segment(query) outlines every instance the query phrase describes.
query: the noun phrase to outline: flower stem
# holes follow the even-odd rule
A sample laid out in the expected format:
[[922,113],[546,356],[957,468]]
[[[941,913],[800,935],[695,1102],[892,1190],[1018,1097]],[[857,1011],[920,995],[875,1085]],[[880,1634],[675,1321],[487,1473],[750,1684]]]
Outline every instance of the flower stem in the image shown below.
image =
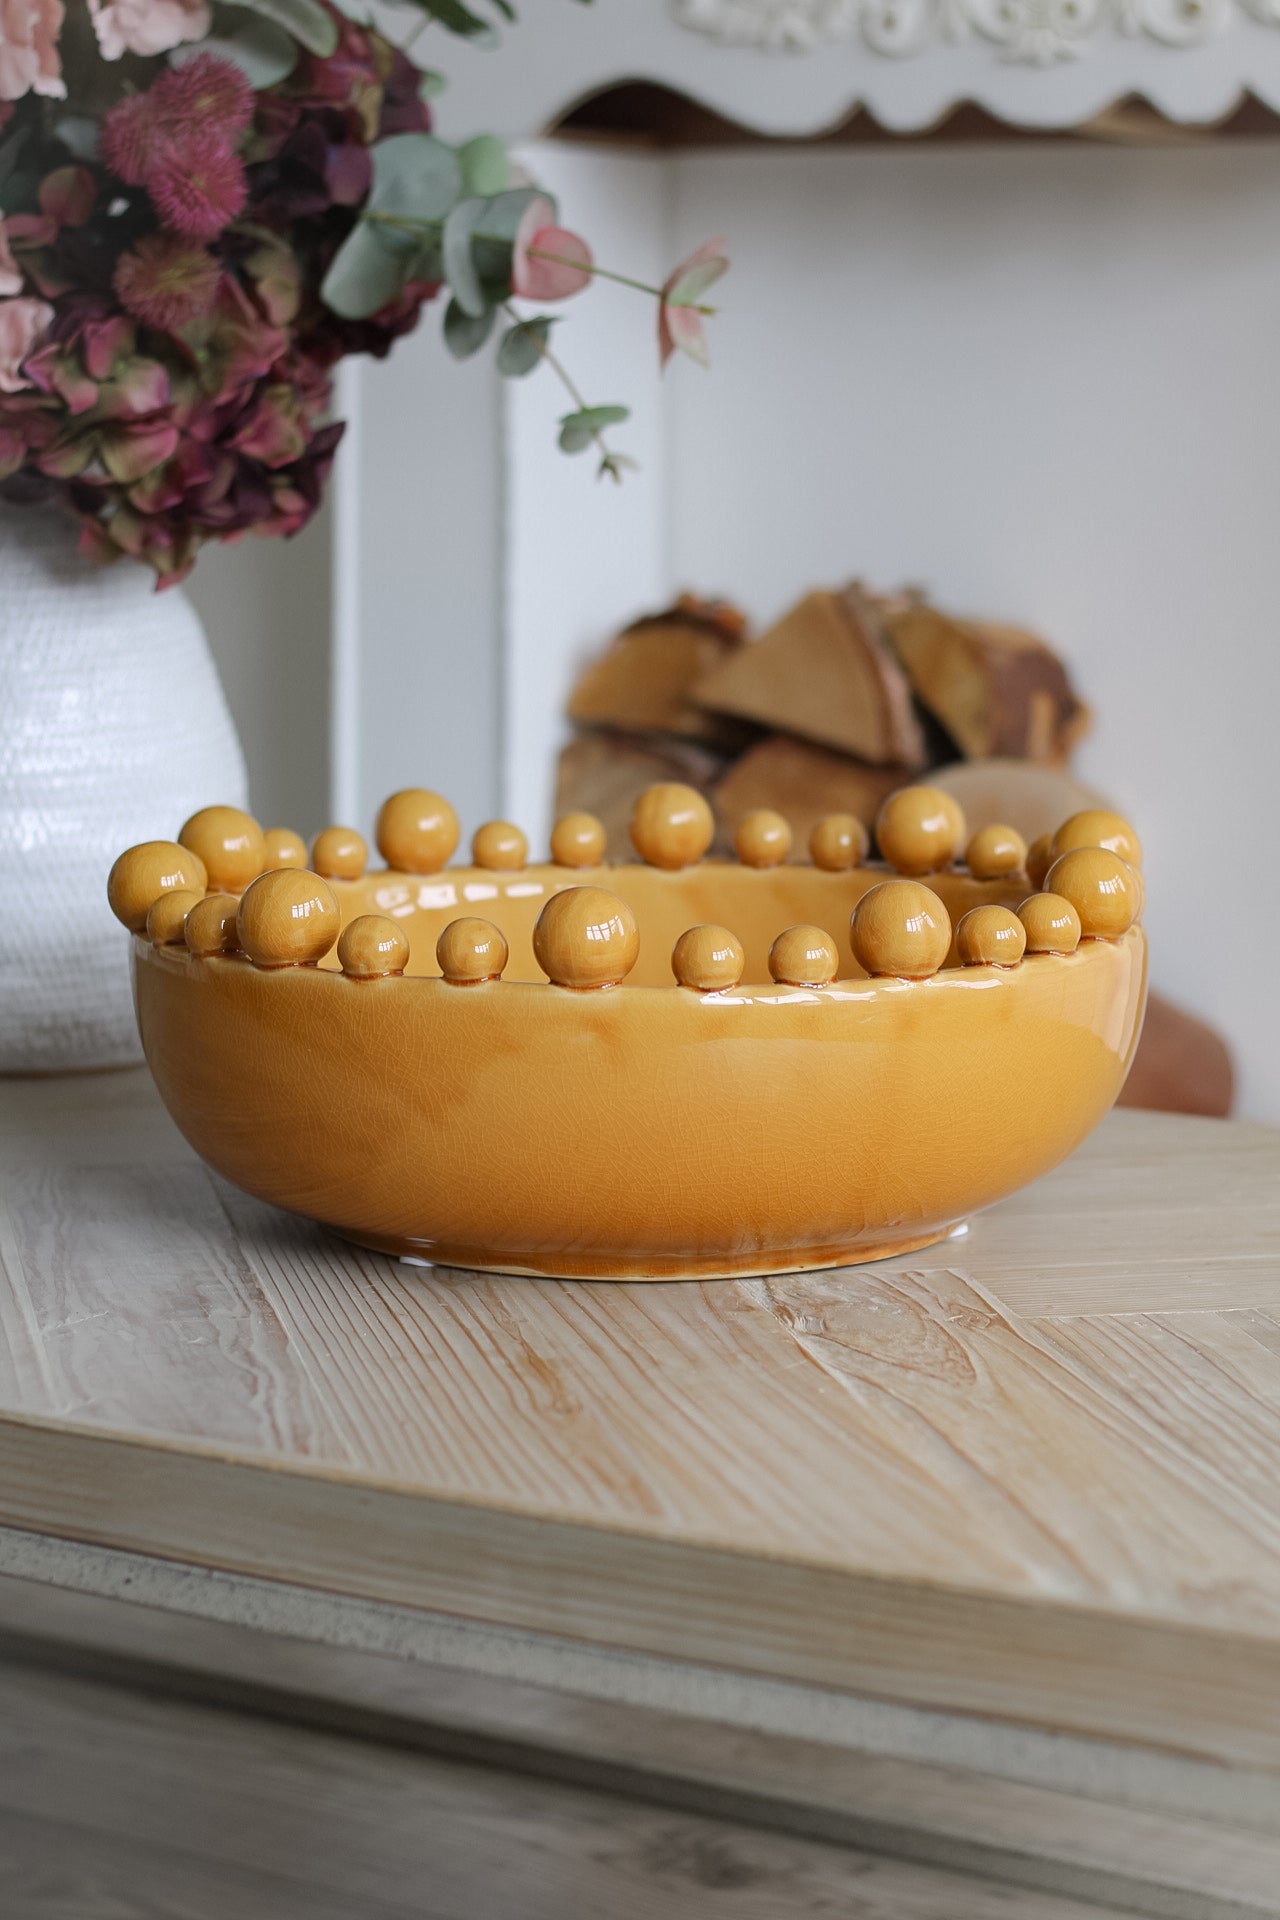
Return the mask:
[[[583,412],[587,407],[587,402],[572,377],[544,339],[540,335],[534,334],[535,342],[543,360],[559,379],[573,402],[576,409]],[[620,481],[620,475],[613,465],[613,453],[597,428],[591,434],[616,484]],[[518,312],[507,301],[502,303],[503,311],[512,322],[518,325],[524,325]]]
[[[663,290],[628,276],[600,266],[592,262],[581,261],[562,256],[543,249],[531,247],[528,251],[529,258],[541,259],[575,268],[586,273],[601,277],[659,299],[664,300]],[[695,310],[702,315],[713,316],[717,309],[707,305],[696,305]],[[669,305],[695,305],[691,302],[668,302]]]

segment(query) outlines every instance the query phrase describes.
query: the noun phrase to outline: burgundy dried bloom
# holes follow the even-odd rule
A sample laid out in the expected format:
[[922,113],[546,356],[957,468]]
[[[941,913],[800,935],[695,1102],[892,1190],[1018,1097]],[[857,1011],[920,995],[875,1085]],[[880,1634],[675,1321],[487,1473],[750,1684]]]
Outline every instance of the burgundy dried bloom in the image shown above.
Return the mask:
[[171,333],[211,309],[220,278],[219,264],[204,248],[193,246],[173,236],[159,232],[140,239],[132,250],[121,255],[115,270],[114,289],[126,311],[145,324]]
[[246,77],[226,59],[204,52],[178,68],[163,72],[145,95],[158,122],[162,122],[173,137],[182,138],[193,133],[216,132],[230,146],[249,128],[254,114],[254,93]]
[[244,168],[233,152],[218,136],[209,134],[193,137],[180,148],[172,145],[159,151],[149,169],[145,184],[162,223],[187,239],[204,242],[216,238],[243,209],[249,192]]
[[104,163],[126,184],[141,187],[158,147],[164,143],[165,135],[156,124],[145,93],[123,98],[103,115],[99,131],[99,150]]

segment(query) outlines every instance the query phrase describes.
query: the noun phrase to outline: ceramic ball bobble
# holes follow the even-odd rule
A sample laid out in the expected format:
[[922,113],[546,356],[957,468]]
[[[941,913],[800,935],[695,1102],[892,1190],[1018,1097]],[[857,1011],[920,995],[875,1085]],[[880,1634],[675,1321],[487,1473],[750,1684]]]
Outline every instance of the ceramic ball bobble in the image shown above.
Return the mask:
[[525,867],[528,851],[527,838],[519,827],[500,819],[484,823],[473,835],[471,846],[472,863],[479,868],[497,871],[517,871]]
[[706,854],[714,836],[714,819],[707,801],[696,789],[679,783],[659,783],[646,790],[637,800],[630,822],[630,836],[636,851],[647,864],[669,871],[676,871],[696,863]]
[[250,885],[241,899],[238,917],[239,946],[257,966],[270,969],[314,965],[330,951],[340,931],[341,917],[337,899],[326,879],[313,873],[284,869],[264,874]]
[[1046,876],[1045,890],[1063,896],[1074,908],[1079,917],[1082,939],[1117,939],[1123,936],[1134,922],[1140,905],[1139,878],[1117,853],[1099,846],[1072,850],[1056,860]]
[[1024,871],[1028,854],[1026,842],[1014,828],[1001,824],[991,824],[981,829],[971,837],[966,850],[965,859],[971,875],[978,880],[1001,879]]
[[931,889],[911,880],[890,880],[871,888],[859,901],[851,920],[851,944],[855,959],[869,976],[883,976],[909,980],[928,980],[943,967],[951,944],[951,923],[945,905]]
[[212,893],[198,901],[187,913],[184,932],[187,949],[197,956],[231,955],[239,952],[238,916],[240,902],[238,896],[222,893]]
[[457,816],[447,800],[435,793],[425,789],[406,789],[393,794],[384,802],[377,819],[375,837],[378,848],[390,868],[412,874],[433,874],[442,870],[451,858],[458,844],[460,832]]
[[107,887],[109,904],[116,917],[131,933],[142,934],[152,905],[164,893],[181,889],[203,895],[208,884],[204,863],[196,853],[181,844],[165,841],[149,841],[128,849],[117,858],[109,873]]
[[263,872],[266,861],[266,843],[261,828],[253,817],[241,809],[228,806],[212,806],[200,810],[189,818],[180,831],[178,842],[197,854],[204,864],[210,889],[221,892],[240,893]]
[[575,869],[597,867],[604,862],[607,843],[606,828],[597,817],[587,812],[575,811],[562,816],[555,824],[550,841],[551,860],[555,865]]
[[791,850],[793,838],[790,825],[782,815],[770,809],[758,809],[745,815],[734,834],[734,851],[741,864],[757,869],[766,869],[784,863]]
[[779,985],[809,988],[824,988],[835,979],[839,968],[839,954],[835,943],[823,929],[810,925],[799,925],[787,929],[774,940],[767,958],[771,977]]
[[869,838],[866,828],[856,816],[849,814],[833,814],[825,817],[814,826],[809,839],[810,857],[816,867],[829,872],[850,871],[862,865],[866,858],[869,846]]
[[915,877],[937,872],[951,865],[965,844],[966,828],[962,811],[950,795],[935,787],[919,785],[896,790],[884,801],[876,820],[876,840],[881,855],[900,875]]
[[634,967],[640,947],[636,919],[630,907],[614,894],[598,887],[584,886],[559,891],[548,900],[534,928],[533,945],[536,961],[553,985],[578,990],[604,989],[618,985]]
[[729,929],[718,925],[701,925],[686,930],[677,941],[672,953],[672,968],[678,985],[702,994],[721,992],[735,988],[740,983],[745,967],[745,952],[739,940]]
[[1022,959],[1027,947],[1027,934],[1021,919],[1010,909],[996,905],[983,905],[965,912],[956,927],[956,945],[961,964],[965,966],[1015,967]]
[[472,986],[500,978],[508,960],[508,945],[504,935],[494,924],[480,917],[467,916],[449,923],[442,932],[437,942],[436,957],[443,979],[451,986]]
[[394,920],[382,914],[359,915],[344,928],[338,940],[337,958],[345,976],[352,979],[367,980],[401,975],[410,957],[410,942],[402,927]]
[[184,944],[186,919],[189,912],[201,902],[203,895],[187,889],[175,889],[160,895],[148,912],[145,924],[146,935],[153,945],[159,946]]
[[1081,921],[1075,907],[1059,894],[1040,892],[1028,898],[1018,909],[1018,916],[1026,933],[1026,951],[1030,954],[1068,955],[1075,952],[1081,937]]
[[302,837],[291,829],[277,827],[264,830],[264,853],[263,872],[284,868],[302,869],[308,865],[308,850]]
[[356,830],[340,826],[330,826],[317,835],[311,848],[311,866],[315,872],[325,878],[349,881],[358,880],[364,873],[368,856],[367,844]]
[[1055,857],[1083,848],[1102,847],[1119,855],[1132,868],[1141,868],[1142,847],[1138,836],[1128,821],[1110,809],[1090,808],[1076,813],[1062,823],[1053,836],[1052,845]]

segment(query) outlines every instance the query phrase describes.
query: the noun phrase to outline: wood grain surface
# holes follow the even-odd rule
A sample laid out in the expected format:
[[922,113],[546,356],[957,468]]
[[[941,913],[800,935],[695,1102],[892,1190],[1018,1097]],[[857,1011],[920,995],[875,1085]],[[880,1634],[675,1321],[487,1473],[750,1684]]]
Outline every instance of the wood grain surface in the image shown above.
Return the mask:
[[898,1263],[786,1279],[635,1287],[537,1282],[400,1266],[249,1201],[211,1178],[175,1135],[142,1075],[108,1075],[0,1089],[0,1522],[482,1619],[939,1705],[1161,1743],[1267,1767],[1280,1761],[1280,1136],[1267,1128],[1117,1113],[1063,1169],[975,1222],[968,1238]]

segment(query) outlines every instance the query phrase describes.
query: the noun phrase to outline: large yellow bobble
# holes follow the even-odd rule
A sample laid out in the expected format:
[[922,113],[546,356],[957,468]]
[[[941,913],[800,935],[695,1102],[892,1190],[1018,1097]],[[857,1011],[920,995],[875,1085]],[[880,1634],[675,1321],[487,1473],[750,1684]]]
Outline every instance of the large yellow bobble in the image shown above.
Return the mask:
[[956,944],[961,965],[1012,967],[1020,962],[1026,950],[1027,934],[1021,919],[1011,909],[991,903],[971,909],[962,916],[956,928]]
[[737,937],[727,928],[717,925],[699,925],[685,931],[676,942],[672,955],[672,968],[679,985],[701,993],[709,993],[729,990],[739,985],[745,966],[745,952]]
[[964,845],[966,830],[963,812],[952,796],[937,787],[918,785],[897,790],[886,798],[876,819],[876,839],[881,856],[901,874],[915,876],[933,873],[951,865]]
[[143,933],[150,908],[163,893],[181,889],[203,894],[207,886],[207,871],[199,856],[181,844],[164,841],[149,841],[129,849],[117,858],[108,877],[108,901],[116,917],[133,933]]
[[224,805],[203,808],[187,819],[178,836],[180,843],[198,855],[205,865],[209,890],[239,893],[263,871],[266,860],[266,842],[258,822],[244,810]]
[[910,880],[891,880],[873,887],[860,899],[851,919],[851,942],[854,956],[867,974],[922,980],[935,974],[945,962],[951,943],[951,922],[944,903],[931,889]]
[[617,985],[633,968],[639,952],[639,936],[632,908],[608,890],[585,885],[553,894],[540,914],[533,933],[534,957],[553,984],[576,989],[596,989]]
[[238,918],[239,946],[259,967],[274,968],[314,964],[326,955],[338,936],[341,920],[337,899],[327,881],[314,873],[289,869],[279,869],[263,874],[249,886],[241,900]]
[[1053,837],[1053,851],[1055,858],[1075,850],[1091,847],[1102,847],[1118,854],[1131,867],[1140,868],[1142,861],[1142,847],[1138,835],[1127,820],[1109,809],[1093,808],[1077,812],[1061,825]]
[[650,865],[670,871],[681,869],[695,863],[705,855],[714,837],[714,819],[707,801],[695,788],[679,783],[658,783],[645,791],[636,802],[630,822],[630,835],[637,854]]
[[1127,932],[1137,915],[1140,898],[1138,877],[1118,853],[1096,846],[1072,850],[1056,860],[1046,876],[1045,890],[1062,896],[1077,910],[1083,938],[1117,939]]
[[458,844],[460,829],[456,814],[446,799],[430,790],[404,789],[390,796],[383,804],[378,816],[375,832],[376,843],[389,867],[406,873],[431,874],[440,871],[449,861]]

